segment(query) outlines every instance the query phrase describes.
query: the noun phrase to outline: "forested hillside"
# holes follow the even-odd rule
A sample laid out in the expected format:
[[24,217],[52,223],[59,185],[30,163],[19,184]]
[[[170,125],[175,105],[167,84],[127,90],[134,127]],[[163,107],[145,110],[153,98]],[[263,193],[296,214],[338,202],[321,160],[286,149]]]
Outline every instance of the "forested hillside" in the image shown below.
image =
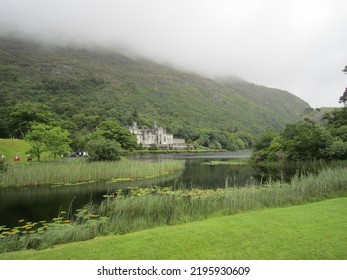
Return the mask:
[[20,109],[24,102],[35,102],[48,105],[53,117],[59,125],[75,134],[95,129],[103,120],[110,119],[117,120],[123,127],[136,120],[139,126],[150,126],[155,122],[164,127],[170,132],[200,145],[207,146],[212,143],[219,144],[224,148],[235,149],[249,146],[252,137],[269,128],[282,129],[286,123],[296,121],[308,104],[297,97],[285,91],[259,86],[245,82],[233,82],[212,80],[192,73],[186,73],[142,59],[137,59],[104,50],[50,46],[3,36],[0,40],[0,138],[21,137],[13,119],[13,112]]

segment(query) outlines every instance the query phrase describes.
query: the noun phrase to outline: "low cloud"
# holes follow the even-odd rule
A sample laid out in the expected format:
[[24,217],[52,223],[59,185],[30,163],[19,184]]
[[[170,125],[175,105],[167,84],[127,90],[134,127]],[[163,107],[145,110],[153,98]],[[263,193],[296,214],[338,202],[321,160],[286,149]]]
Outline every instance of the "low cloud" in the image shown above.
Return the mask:
[[69,0],[1,0],[0,21],[0,32],[3,34],[8,32],[41,40],[46,42],[63,45],[72,44],[93,46],[98,45],[103,47],[127,50],[161,63],[168,63],[177,67],[209,76],[225,76],[236,75],[255,83],[288,90],[310,103],[312,107],[331,106],[338,106],[338,100],[346,85],[346,78],[341,71],[347,63],[347,39],[345,35],[347,2],[343,0],[266,0],[262,1],[252,0],[165,0]]

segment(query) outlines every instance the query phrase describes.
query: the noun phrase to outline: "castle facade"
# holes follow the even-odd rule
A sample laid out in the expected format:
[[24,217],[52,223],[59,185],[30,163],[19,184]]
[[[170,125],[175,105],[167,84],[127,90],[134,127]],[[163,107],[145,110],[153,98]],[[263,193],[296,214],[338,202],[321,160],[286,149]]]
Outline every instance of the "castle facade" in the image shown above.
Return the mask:
[[129,131],[136,137],[137,143],[142,145],[143,147],[148,148],[155,145],[160,148],[179,149],[186,149],[187,147],[186,142],[185,144],[185,139],[174,138],[173,134],[167,133],[165,129],[161,127],[158,127],[156,123],[154,124],[152,128],[148,129],[138,127],[136,122],[132,122],[132,126],[128,127]]

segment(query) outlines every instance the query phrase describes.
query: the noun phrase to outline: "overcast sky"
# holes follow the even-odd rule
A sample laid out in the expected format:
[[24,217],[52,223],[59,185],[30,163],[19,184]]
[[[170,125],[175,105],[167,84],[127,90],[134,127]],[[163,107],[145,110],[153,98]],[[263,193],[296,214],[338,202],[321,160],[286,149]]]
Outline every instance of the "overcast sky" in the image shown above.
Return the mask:
[[10,31],[16,34],[23,34],[57,43],[97,44],[125,49],[162,63],[167,63],[176,67],[210,76],[229,76],[234,75],[254,83],[287,90],[307,101],[312,107],[339,106],[338,100],[347,85],[347,75],[343,75],[341,71],[347,64],[347,0],[342,0],[0,0],[0,33]]

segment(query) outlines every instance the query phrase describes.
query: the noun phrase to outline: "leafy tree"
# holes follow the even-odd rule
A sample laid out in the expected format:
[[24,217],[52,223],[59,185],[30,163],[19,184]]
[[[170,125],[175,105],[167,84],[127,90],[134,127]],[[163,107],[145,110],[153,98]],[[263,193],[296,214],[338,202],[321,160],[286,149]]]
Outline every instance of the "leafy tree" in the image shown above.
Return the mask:
[[33,124],[30,132],[26,133],[25,140],[31,143],[32,147],[30,151],[27,151],[37,157],[38,161],[40,161],[41,155],[43,152],[47,150],[47,145],[46,147],[47,139],[47,131],[50,127],[50,126],[43,124]]
[[281,135],[283,142],[284,149],[290,160],[305,160],[320,159],[324,158],[325,154],[324,150],[328,148],[333,142],[333,138],[327,129],[322,126],[317,124],[304,122],[301,121],[295,124],[288,124],[285,128]]
[[51,127],[48,131],[47,129],[46,141],[47,151],[48,151],[53,154],[54,158],[55,159],[56,159],[56,155],[60,154],[62,155],[70,151],[69,143],[70,144],[71,143],[70,134],[69,132],[65,130],[58,126],[59,127]]
[[108,120],[101,122],[97,129],[97,131],[99,131],[102,136],[109,140],[118,142],[124,150],[132,150],[137,148],[137,141],[135,137],[131,134],[129,130],[120,126],[119,123],[113,120]]
[[218,150],[222,148],[221,144],[216,140],[212,140],[209,144],[208,148],[209,147],[211,149],[213,149]]
[[268,130],[263,133],[255,143],[254,146],[254,151],[251,158],[253,162],[260,163],[258,162],[285,160],[286,158],[283,151],[283,145],[282,143],[283,141],[280,135],[279,135],[273,130]]
[[23,139],[33,123],[53,124],[57,124],[52,114],[49,106],[40,103],[28,102],[23,103],[18,103],[14,106],[13,111],[10,115],[10,126],[15,136]]
[[88,130],[84,128],[83,129],[75,131],[71,136],[72,141],[71,144],[71,148],[75,151],[85,151],[86,149],[87,142],[93,138],[92,135],[92,133]]
[[[9,118],[12,108],[12,106],[2,106],[2,108],[0,104],[0,138],[7,138],[11,136],[11,131],[12,129],[10,127],[10,116]],[[0,94],[0,101],[2,97]]]
[[[343,94],[339,99],[339,102],[344,104],[345,106],[347,102],[347,88],[346,88]],[[342,70],[346,75],[347,71],[347,64],[344,69]]]
[[257,140],[256,141],[254,145],[254,150],[257,151],[261,150],[270,146],[271,143],[274,138],[277,137],[277,133],[273,130],[268,130],[261,134],[261,135],[259,139]]
[[242,131],[240,131],[236,133],[236,134],[240,140],[242,140],[245,149],[249,149],[253,147],[255,143],[255,136],[252,134],[248,132]]
[[346,105],[347,101],[347,88],[346,88],[343,94],[339,99],[339,103],[342,103]]
[[87,143],[88,156],[88,160],[93,161],[111,161],[120,160],[121,146],[120,144],[114,141],[105,138],[101,136],[91,140]]
[[210,143],[209,134],[208,134],[204,132],[205,133],[201,133],[199,137],[196,141],[198,144],[198,145],[207,147]]
[[345,142],[340,139],[335,139],[330,146],[327,147],[323,152],[326,158],[329,159],[334,159],[343,160],[347,158],[347,142]]
[[244,143],[237,133],[230,133],[226,132],[224,133],[220,133],[217,137],[222,147],[222,148],[226,149],[230,151],[233,151],[245,149],[245,147]]
[[31,131],[26,134],[25,140],[32,144],[32,149],[28,152],[37,157],[38,161],[40,161],[41,155],[43,152],[47,151],[53,154],[55,159],[57,154],[62,154],[70,150],[69,145],[70,141],[68,132],[60,127],[54,127],[44,124],[36,123],[32,124]]

